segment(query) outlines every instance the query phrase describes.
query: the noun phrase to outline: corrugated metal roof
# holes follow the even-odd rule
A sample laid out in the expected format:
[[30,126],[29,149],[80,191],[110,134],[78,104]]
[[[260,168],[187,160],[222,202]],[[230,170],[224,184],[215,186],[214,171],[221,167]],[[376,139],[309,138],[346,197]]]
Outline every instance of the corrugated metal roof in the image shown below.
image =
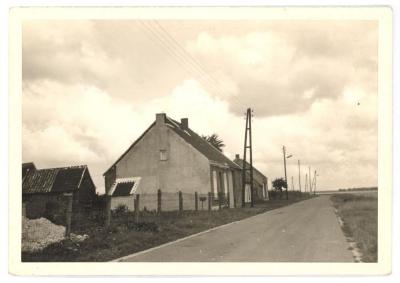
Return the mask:
[[29,171],[23,181],[22,186],[22,192],[25,194],[41,193],[60,192],[65,192],[77,190],[79,187],[80,182],[87,167],[86,164],[82,166],[78,166],[57,168],[42,169],[38,170],[33,170]]

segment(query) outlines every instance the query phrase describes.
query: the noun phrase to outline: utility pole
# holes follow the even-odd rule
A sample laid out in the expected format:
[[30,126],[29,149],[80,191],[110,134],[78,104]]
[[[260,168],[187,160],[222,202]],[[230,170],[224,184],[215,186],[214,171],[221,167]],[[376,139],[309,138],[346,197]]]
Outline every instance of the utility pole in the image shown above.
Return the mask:
[[314,196],[316,193],[316,182],[317,172],[315,169],[314,174]]
[[300,165],[300,160],[298,160],[298,164],[299,178],[299,189],[301,193],[301,180]]
[[[246,123],[245,132],[244,147],[242,175],[242,207],[245,207],[245,201],[246,179],[246,171],[251,171],[249,172],[250,178],[250,193],[251,207],[255,206],[254,205],[253,190],[253,176],[252,153],[252,137],[251,124],[252,112],[251,108],[248,108],[246,114]],[[249,157],[250,157],[249,168],[245,168],[247,167],[246,154],[247,156],[247,150],[249,150]]]
[[293,176],[291,177],[292,191],[294,191],[294,187]]
[[282,147],[283,151],[284,167],[284,171],[286,186],[286,198],[288,201],[288,190],[287,179],[286,164],[286,151],[285,146]]
[[309,168],[309,174],[308,175],[309,179],[309,183],[310,189],[309,187],[310,195],[312,193],[312,189],[311,174],[311,170],[309,165],[308,170]]
[[306,172],[305,179],[305,192],[307,192],[308,186],[308,177]]
[[290,155],[286,156],[286,150],[285,146],[282,147],[283,151],[284,167],[284,171],[286,186],[286,198],[288,201],[288,185],[287,180],[286,163],[286,159],[289,158],[290,158],[294,155]]

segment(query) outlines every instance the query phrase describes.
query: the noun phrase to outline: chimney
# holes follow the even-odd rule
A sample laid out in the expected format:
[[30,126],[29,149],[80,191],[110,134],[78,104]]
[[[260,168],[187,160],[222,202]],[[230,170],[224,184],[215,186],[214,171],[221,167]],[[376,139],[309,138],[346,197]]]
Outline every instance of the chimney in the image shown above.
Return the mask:
[[240,155],[238,154],[236,154],[235,157],[235,159],[240,159]]
[[181,129],[184,130],[188,130],[189,126],[188,128],[188,118],[181,118]]
[[164,113],[157,113],[156,116],[156,125],[164,125],[165,123],[166,118],[166,114]]

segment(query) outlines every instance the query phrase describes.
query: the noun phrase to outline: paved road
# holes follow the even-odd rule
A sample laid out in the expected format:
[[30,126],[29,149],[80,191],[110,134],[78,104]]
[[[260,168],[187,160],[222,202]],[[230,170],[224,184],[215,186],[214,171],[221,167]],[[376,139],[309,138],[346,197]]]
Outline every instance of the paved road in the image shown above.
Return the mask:
[[353,262],[353,257],[338,222],[328,196],[321,196],[285,207],[267,212],[184,240],[151,250],[125,257],[122,261],[159,262],[222,261],[234,262],[238,261],[259,262]]

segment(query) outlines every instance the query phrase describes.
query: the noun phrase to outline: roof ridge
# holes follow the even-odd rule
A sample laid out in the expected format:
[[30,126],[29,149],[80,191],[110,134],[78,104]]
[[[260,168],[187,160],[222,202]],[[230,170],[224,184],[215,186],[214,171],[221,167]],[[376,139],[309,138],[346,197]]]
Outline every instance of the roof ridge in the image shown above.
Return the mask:
[[85,164],[83,165],[76,165],[70,166],[58,167],[54,167],[46,168],[36,169],[36,171],[48,170],[63,169],[75,169],[80,168],[85,169],[83,168],[87,168],[89,167]]

